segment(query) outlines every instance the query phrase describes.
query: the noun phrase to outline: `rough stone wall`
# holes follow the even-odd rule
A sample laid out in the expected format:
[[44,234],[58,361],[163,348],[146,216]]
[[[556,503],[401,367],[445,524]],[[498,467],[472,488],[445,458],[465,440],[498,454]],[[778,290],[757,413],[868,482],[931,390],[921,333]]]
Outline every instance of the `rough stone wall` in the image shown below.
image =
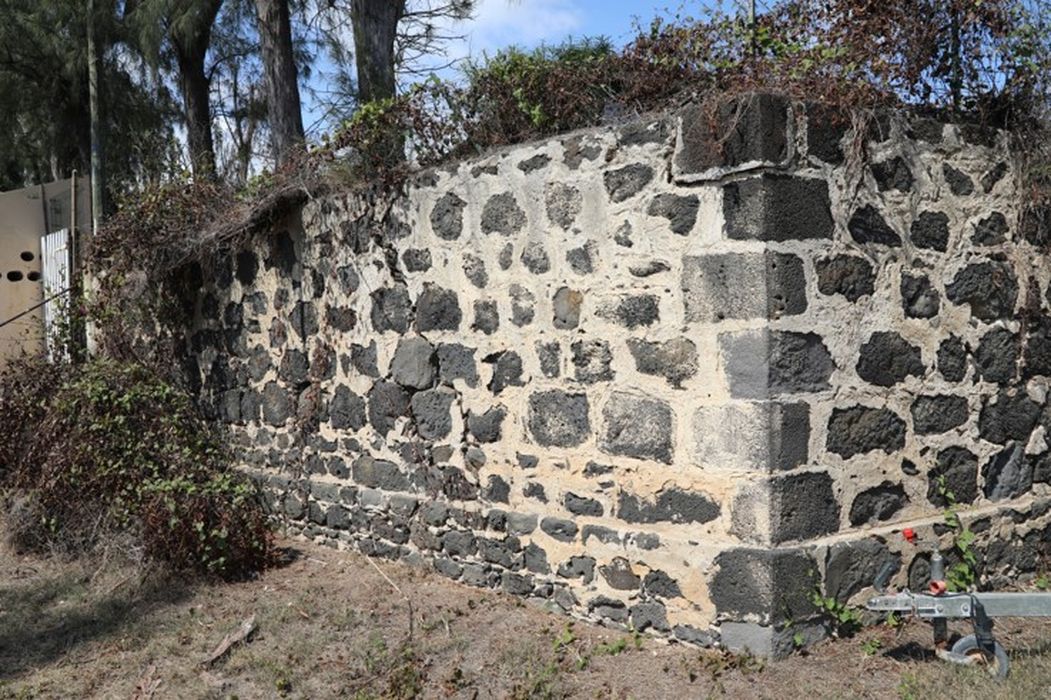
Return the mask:
[[842,601],[857,595],[886,558],[905,557],[897,579],[922,582],[924,561],[889,535],[907,524],[944,539],[939,476],[961,502],[965,521],[991,542],[983,559],[989,576],[1033,568],[1045,550],[1051,456],[1044,438],[1051,416],[1045,405],[1051,356],[1045,228],[1021,215],[1017,180],[1004,134],[894,115],[855,125],[774,97],[760,95],[711,115],[692,107],[675,114],[524,145],[422,175],[393,202],[346,194],[316,201],[219,267],[198,302],[190,365],[206,402],[229,425],[246,465],[270,485],[277,507],[306,535],[424,564],[467,583],[546,599],[571,612],[701,643],[779,654],[797,631],[819,635],[811,593],[819,585]]

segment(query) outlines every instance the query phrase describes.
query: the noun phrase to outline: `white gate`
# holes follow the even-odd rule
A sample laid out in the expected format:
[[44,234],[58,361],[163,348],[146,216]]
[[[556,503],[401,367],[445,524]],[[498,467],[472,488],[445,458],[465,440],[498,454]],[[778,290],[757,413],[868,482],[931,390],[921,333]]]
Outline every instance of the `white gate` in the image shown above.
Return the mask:
[[[41,262],[43,274],[44,298],[47,299],[68,289],[71,285],[69,238],[68,229],[60,229],[41,238]],[[52,361],[65,356],[66,352],[64,345],[60,345],[62,326],[65,320],[66,308],[69,298],[66,294],[62,294],[44,305],[44,320],[48,359]]]

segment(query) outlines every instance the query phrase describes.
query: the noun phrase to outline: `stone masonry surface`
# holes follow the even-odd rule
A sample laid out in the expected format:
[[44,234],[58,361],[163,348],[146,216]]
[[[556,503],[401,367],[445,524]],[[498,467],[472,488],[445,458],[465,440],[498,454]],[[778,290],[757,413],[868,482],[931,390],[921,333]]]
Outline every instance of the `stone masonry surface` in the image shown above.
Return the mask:
[[947,487],[982,540],[983,573],[990,580],[1031,569],[1048,550],[1051,410],[1046,397],[1051,351],[1046,221],[1024,218],[1006,134],[896,114],[879,115],[860,135],[824,110],[761,94],[722,114],[731,138],[709,139],[709,118],[697,108],[519,146],[419,175],[393,202],[356,193],[317,199],[219,266],[200,296],[186,364],[205,405],[227,424],[246,468],[267,485],[275,510],[305,536],[427,566],[469,584],[540,598],[572,613],[700,644],[783,654],[798,629],[813,633],[815,580],[840,601],[860,595],[884,560],[901,561],[897,581],[922,581],[924,560],[892,534],[907,525],[948,542],[941,514]]

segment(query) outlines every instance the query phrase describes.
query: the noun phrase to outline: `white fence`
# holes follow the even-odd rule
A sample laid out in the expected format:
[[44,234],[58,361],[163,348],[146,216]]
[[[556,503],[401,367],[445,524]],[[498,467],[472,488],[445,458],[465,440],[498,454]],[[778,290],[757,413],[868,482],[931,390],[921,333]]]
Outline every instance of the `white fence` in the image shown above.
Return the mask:
[[[69,288],[71,283],[70,268],[69,229],[61,229],[41,238],[41,260],[45,299]],[[44,324],[48,358],[52,361],[66,354],[66,348],[60,341],[60,334],[69,298],[66,294],[44,304]]]

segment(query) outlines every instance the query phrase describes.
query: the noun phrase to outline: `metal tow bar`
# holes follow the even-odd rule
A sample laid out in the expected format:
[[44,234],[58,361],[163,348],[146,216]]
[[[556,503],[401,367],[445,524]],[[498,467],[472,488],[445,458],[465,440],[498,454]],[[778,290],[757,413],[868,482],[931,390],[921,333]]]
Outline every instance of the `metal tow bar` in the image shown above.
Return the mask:
[[[993,636],[993,617],[1051,617],[1051,593],[947,592],[944,561],[935,542],[932,555],[930,583],[926,592],[914,593],[906,589],[896,593],[873,597],[866,604],[866,608],[873,611],[906,613],[932,621],[936,654],[940,659],[959,664],[985,666],[990,675],[1001,680],[1007,676],[1009,668],[1009,658],[1003,647]],[[947,623],[948,619],[970,619],[975,633],[962,637],[948,650]],[[877,575],[873,585],[877,592],[885,594],[887,584],[897,567],[895,562],[887,562]],[[915,543],[916,539],[912,530],[906,529],[902,534],[908,542]]]

